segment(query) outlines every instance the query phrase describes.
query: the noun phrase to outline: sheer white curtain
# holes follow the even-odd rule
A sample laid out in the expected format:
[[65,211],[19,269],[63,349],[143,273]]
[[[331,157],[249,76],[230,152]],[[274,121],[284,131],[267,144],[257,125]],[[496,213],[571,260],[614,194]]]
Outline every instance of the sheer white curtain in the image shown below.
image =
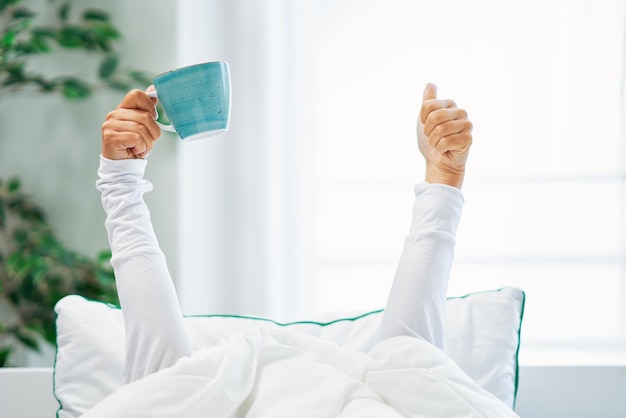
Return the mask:
[[318,45],[320,56],[316,102],[319,152],[317,160],[317,225],[319,302],[323,308],[383,306],[408,220],[411,184],[423,174],[414,141],[414,123],[424,82],[438,82],[441,96],[452,97],[470,112],[475,136],[465,186],[466,206],[460,231],[450,290],[451,295],[515,284],[528,292],[523,334],[522,361],[535,362],[626,362],[625,224],[624,187],[625,178],[622,92],[624,48],[624,1],[556,1],[368,1],[322,1],[324,10]]
[[308,59],[306,7],[284,0],[256,1],[180,0],[179,5],[179,60],[181,66],[205,61],[224,60],[230,63],[232,84],[231,129],[227,134],[199,142],[181,144],[179,148],[180,262],[178,285],[183,308],[186,313],[208,313],[212,312],[263,315],[282,317],[301,309],[308,310],[306,304],[307,283],[312,281],[307,255],[313,253],[306,226],[313,197],[310,193],[312,144],[310,124],[307,120],[311,107],[309,79],[312,68]]
[[233,78],[232,130],[225,136],[180,147],[181,257],[181,294],[186,312],[229,312],[280,315],[302,314],[310,311],[382,308],[409,221],[413,184],[424,176],[415,140],[415,123],[424,84],[432,80],[440,86],[440,95],[453,98],[470,112],[475,138],[465,185],[466,207],[460,230],[450,292],[455,294],[510,285],[522,287],[528,295],[523,334],[522,360],[532,362],[626,362],[626,287],[625,158],[622,96],[625,1],[617,0],[603,2],[554,0],[498,1],[330,0],[196,1],[180,0],[180,64],[223,58],[231,63]]

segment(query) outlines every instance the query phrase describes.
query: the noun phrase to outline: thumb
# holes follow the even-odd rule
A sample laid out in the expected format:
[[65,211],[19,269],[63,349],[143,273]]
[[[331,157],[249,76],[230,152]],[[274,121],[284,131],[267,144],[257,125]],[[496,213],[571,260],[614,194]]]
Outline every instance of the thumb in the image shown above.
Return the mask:
[[[148,94],[156,92],[156,87],[155,89],[154,85],[151,85],[144,91]],[[156,97],[150,96],[150,97],[152,101],[155,105],[158,103],[158,98]]]
[[426,100],[436,99],[437,97],[437,87],[436,85],[432,83],[428,83],[425,88],[423,94],[423,102],[428,101]]

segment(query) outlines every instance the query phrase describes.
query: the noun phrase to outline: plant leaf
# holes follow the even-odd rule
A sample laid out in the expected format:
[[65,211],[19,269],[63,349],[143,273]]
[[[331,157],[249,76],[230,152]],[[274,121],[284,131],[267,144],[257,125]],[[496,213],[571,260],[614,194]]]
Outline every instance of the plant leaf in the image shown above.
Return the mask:
[[99,74],[100,78],[105,79],[109,78],[113,74],[114,74],[117,68],[119,61],[119,56],[115,54],[109,54],[103,60],[99,67]]
[[86,46],[85,37],[85,30],[78,26],[73,25],[69,25],[62,28],[57,34],[57,41],[60,45],[65,47],[72,48],[82,47]]
[[38,28],[33,28],[32,32],[33,36],[52,38],[52,39],[56,38],[57,34],[57,31],[53,29],[45,27],[36,27]]
[[48,92],[49,92],[53,91],[55,87],[54,83],[42,77],[33,77],[33,82],[37,83],[43,91]]
[[83,19],[86,20],[93,20],[97,21],[108,22],[110,17],[109,15],[110,14],[105,11],[97,9],[89,9],[84,11],[83,15]]
[[0,367],[5,367],[7,364],[8,359],[13,349],[9,346],[5,347],[0,348]]
[[51,49],[45,36],[37,35],[33,35],[30,41],[30,44],[35,51],[38,52],[47,52]]
[[0,12],[4,11],[6,8],[12,5],[18,4],[18,3],[23,0],[0,0]]
[[17,192],[20,188],[21,184],[19,179],[15,177],[11,178],[10,178],[7,186],[7,190],[10,194],[11,193]]
[[29,9],[25,7],[19,7],[14,10],[12,15],[13,19],[28,19],[32,18],[37,15],[36,14],[36,13]]
[[4,35],[4,36],[0,41],[0,47],[4,48],[8,48],[12,46],[15,42],[16,33],[12,30],[8,30]]
[[97,39],[102,40],[113,40],[121,38],[121,34],[115,26],[108,22],[94,22],[90,29],[93,34]]
[[85,82],[79,79],[75,78],[68,78],[63,81],[63,93],[66,98],[71,99],[81,99],[87,97],[91,94],[91,87]]
[[111,250],[103,250],[98,253],[96,257],[96,261],[100,264],[105,264],[109,265],[112,254]]
[[33,36],[29,41],[24,42],[20,42],[14,46],[15,50],[22,54],[43,53],[50,51],[50,47],[45,39],[45,38]]
[[55,345],[57,341],[56,342],[57,336],[56,331],[56,327],[54,323],[52,323],[52,326],[45,326],[43,332],[44,339],[50,343],[50,344]]
[[58,18],[63,22],[67,22],[69,18],[71,3],[70,1],[65,1],[60,7],[58,11]]

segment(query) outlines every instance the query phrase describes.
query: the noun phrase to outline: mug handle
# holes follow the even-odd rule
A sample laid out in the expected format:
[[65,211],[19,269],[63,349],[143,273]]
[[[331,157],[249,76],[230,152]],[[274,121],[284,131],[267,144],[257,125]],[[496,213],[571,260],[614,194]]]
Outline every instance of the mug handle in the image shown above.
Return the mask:
[[[155,115],[154,117],[156,122],[161,129],[171,132],[176,132],[174,126],[171,122],[167,125],[162,123],[158,121],[159,114],[155,106]],[[147,93],[150,97],[158,99],[158,95],[156,90],[154,90]]]

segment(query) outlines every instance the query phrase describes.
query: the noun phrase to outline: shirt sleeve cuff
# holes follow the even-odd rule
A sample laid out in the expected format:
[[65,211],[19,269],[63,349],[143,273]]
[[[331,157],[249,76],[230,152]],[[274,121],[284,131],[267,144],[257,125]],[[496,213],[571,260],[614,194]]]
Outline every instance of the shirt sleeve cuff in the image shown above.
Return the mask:
[[100,164],[98,174],[101,179],[108,178],[113,178],[130,175],[134,177],[136,176],[143,177],[147,164],[147,159],[131,159],[113,160],[105,158],[101,154],[100,159]]

